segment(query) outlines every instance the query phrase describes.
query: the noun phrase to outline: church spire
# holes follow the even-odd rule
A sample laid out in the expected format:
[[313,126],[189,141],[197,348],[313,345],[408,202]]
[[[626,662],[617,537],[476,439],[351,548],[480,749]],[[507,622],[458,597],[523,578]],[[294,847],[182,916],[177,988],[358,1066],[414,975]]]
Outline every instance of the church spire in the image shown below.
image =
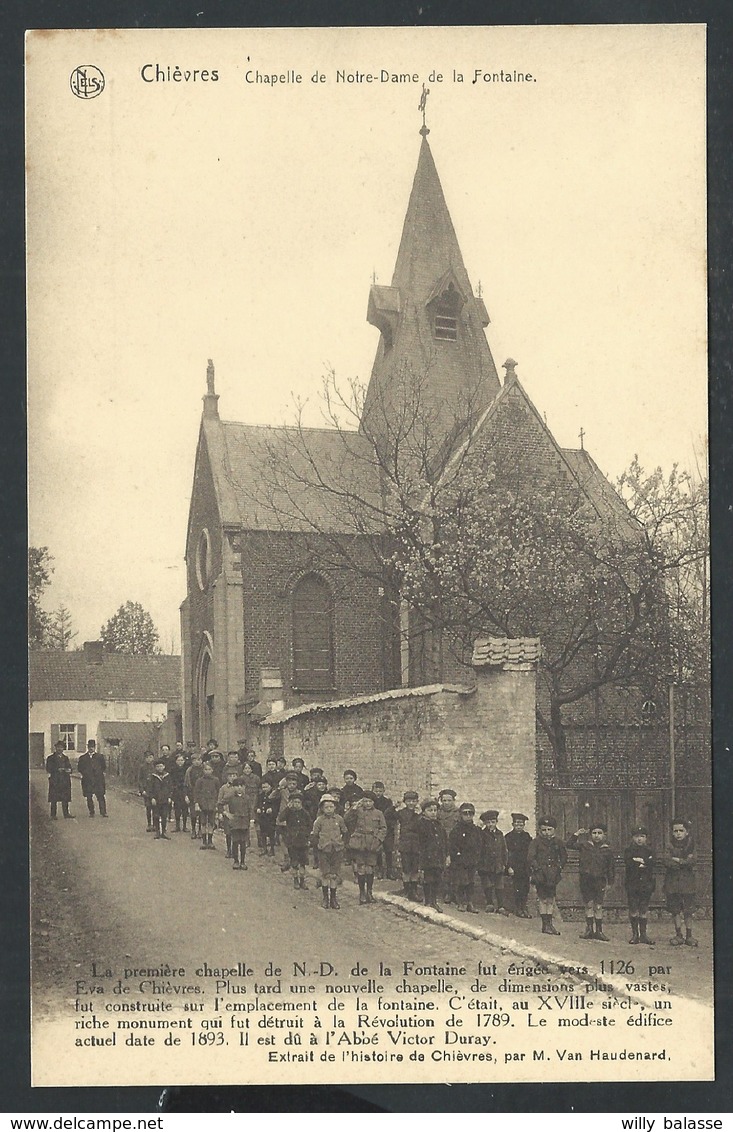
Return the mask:
[[[367,320],[382,332],[365,401],[365,419],[379,407],[380,417],[397,403],[398,387],[407,378],[420,386],[421,407],[446,440],[463,423],[464,427],[484,410],[501,389],[498,375],[483,329],[490,322],[482,296],[475,296],[467,273],[424,127],[416,169],[391,286],[371,286]],[[419,107],[424,112],[425,91]]]

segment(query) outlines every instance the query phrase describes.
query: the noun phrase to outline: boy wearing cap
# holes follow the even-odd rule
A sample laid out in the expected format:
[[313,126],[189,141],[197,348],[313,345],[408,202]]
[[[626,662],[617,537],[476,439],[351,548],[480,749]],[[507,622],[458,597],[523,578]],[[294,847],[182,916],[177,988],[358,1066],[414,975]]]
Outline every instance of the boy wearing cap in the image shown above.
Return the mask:
[[579,938],[609,942],[608,938],[603,932],[603,906],[606,887],[614,882],[614,860],[612,851],[607,841],[606,827],[598,821],[589,829],[581,828],[567,840],[567,848],[577,848],[579,855],[579,881],[582,900],[585,904],[586,920],[586,930]]
[[[276,834],[284,840],[285,826],[285,819],[287,812],[289,800],[293,793],[297,791],[297,773],[292,771],[286,773],[280,784],[278,792],[280,801],[276,825]],[[287,872],[292,868],[286,844],[285,842],[285,857],[280,867],[282,872]]]
[[480,821],[483,825],[482,832],[482,850],[478,868],[486,903],[486,913],[498,912],[506,916],[510,913],[504,908],[503,895],[504,877],[508,858],[504,835],[498,828],[499,810],[486,810],[480,816]]
[[438,902],[438,895],[441,887],[448,851],[448,838],[438,819],[439,802],[435,799],[429,798],[421,804],[422,814],[419,823],[419,867],[423,874],[423,883],[424,905],[432,907],[440,913],[442,909]]
[[184,786],[185,796],[189,807],[191,822],[191,839],[196,839],[200,832],[200,811],[194,801],[194,794],[196,782],[203,774],[203,764],[201,752],[194,752],[191,764],[187,769],[184,778]]
[[478,911],[472,904],[474,877],[481,858],[482,840],[482,832],[474,823],[475,809],[472,803],[464,802],[459,809],[459,819],[450,834],[448,843],[451,869],[457,898],[457,910],[474,913]]
[[[439,808],[438,813],[438,821],[448,838],[459,817],[459,813],[456,803],[456,791],[451,788],[444,788],[438,795]],[[444,886],[443,897],[444,903],[455,903],[455,895],[450,865],[444,871]]]
[[149,797],[152,808],[155,833],[155,839],[169,839],[166,831],[171,799],[171,783],[170,776],[166,770],[163,760],[159,759],[149,780]]
[[409,900],[418,901],[417,891],[419,878],[419,834],[418,825],[420,818],[417,812],[418,795],[416,791],[404,791],[402,806],[396,807],[395,848],[400,854],[403,889],[402,894]]
[[624,851],[625,875],[625,885],[630,923],[632,928],[632,937],[628,942],[633,945],[642,944],[653,945],[654,941],[647,937],[647,919],[649,903],[655,887],[654,860],[653,852],[647,843],[648,831],[643,825],[632,829],[631,842]]
[[348,845],[354,871],[359,888],[359,905],[374,903],[373,882],[377,856],[386,836],[387,829],[384,815],[374,805],[375,797],[372,791],[367,791],[352,806],[345,818],[345,823],[349,831]]
[[526,830],[527,815],[517,812],[511,814],[512,822],[512,829],[505,837],[507,852],[507,873],[513,890],[515,915],[519,918],[531,918],[527,905],[530,883],[530,877],[527,857],[532,838]]
[[[695,858],[694,842],[691,835],[689,822],[675,818],[672,823],[671,832],[671,841],[665,859],[665,875],[664,888],[668,910],[674,918],[675,935],[670,942],[672,946],[686,945],[692,947],[698,947],[698,941],[692,937],[692,916],[696,909]],[[684,921],[685,931],[684,938],[682,930]]]
[[338,910],[340,905],[337,899],[337,889],[341,882],[341,868],[344,851],[349,835],[347,826],[343,817],[336,812],[336,801],[333,795],[326,793],[321,796],[318,815],[315,821],[310,837],[310,843],[314,850],[321,875],[322,907]]
[[295,790],[290,793],[282,820],[285,842],[288,854],[290,868],[293,875],[293,885],[295,889],[307,889],[305,873],[311,825],[310,819],[302,804],[302,795],[300,791]]
[[247,866],[245,860],[246,849],[250,843],[250,824],[253,814],[252,803],[246,792],[244,783],[239,779],[235,779],[234,792],[227,802],[227,813],[228,833],[233,861],[233,869],[246,870]]
[[543,934],[561,935],[553,923],[557,885],[561,879],[562,871],[567,861],[567,850],[560,840],[555,837],[557,821],[550,817],[543,817],[539,823],[538,836],[531,842],[528,853],[528,861],[531,882],[536,889]]

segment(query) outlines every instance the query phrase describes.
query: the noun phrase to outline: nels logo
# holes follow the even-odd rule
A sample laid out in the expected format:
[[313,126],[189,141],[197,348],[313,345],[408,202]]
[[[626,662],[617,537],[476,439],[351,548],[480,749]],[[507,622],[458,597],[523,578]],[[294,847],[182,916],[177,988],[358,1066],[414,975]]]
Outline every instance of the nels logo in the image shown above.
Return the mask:
[[105,79],[101,70],[94,65],[76,66],[70,77],[70,87],[73,94],[78,98],[88,100],[96,97],[101,94],[105,86]]

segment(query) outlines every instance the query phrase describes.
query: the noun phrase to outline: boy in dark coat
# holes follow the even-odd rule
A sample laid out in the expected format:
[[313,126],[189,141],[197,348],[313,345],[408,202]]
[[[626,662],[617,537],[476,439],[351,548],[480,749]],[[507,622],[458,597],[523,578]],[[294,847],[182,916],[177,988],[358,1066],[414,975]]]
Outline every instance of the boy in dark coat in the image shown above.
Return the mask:
[[280,806],[280,795],[276,788],[273,787],[263,778],[256,814],[265,855],[275,857],[276,823]]
[[253,809],[250,798],[246,795],[244,784],[237,780],[234,786],[234,793],[229,799],[227,805],[227,819],[234,869],[247,870],[245,859],[246,849],[250,843],[250,825],[253,815]]
[[609,942],[608,938],[603,932],[603,906],[606,887],[614,882],[614,860],[612,851],[607,841],[606,828],[602,823],[596,823],[589,829],[581,828],[567,840],[567,848],[577,848],[579,855],[579,879],[581,896],[585,905],[586,917],[586,930],[579,938]]
[[517,812],[512,814],[512,830],[506,834],[505,839],[507,850],[507,875],[511,878],[510,882],[513,888],[515,915],[520,918],[531,918],[527,905],[530,883],[530,877],[527,857],[532,838],[525,828],[528,818],[525,814]]
[[203,764],[201,752],[194,752],[191,764],[187,769],[184,778],[185,795],[189,809],[191,821],[191,838],[195,839],[201,834],[200,823],[200,811],[194,801],[194,794],[196,782],[203,774]]
[[169,773],[171,782],[171,795],[176,832],[186,832],[189,813],[185,783],[187,768],[185,755],[182,750],[176,755],[173,766]]
[[166,831],[171,799],[171,785],[170,774],[166,771],[164,761],[159,759],[149,781],[149,796],[153,811],[153,820],[155,831],[155,839],[169,839]]
[[[438,813],[438,820],[446,835],[448,839],[451,831],[459,819],[459,812],[456,803],[456,791],[451,788],[443,788],[438,795],[439,808]],[[444,903],[450,904],[455,902],[455,895],[450,865],[444,872],[444,890],[443,895]]]
[[203,773],[196,781],[193,798],[195,805],[198,809],[202,840],[201,850],[213,850],[213,830],[215,825],[217,804],[219,789],[219,782],[214,773],[213,767],[210,762],[203,763]]
[[[675,935],[670,941],[673,946],[685,945],[692,947],[698,947],[698,941],[692,937],[692,917],[697,905],[696,898],[695,867],[695,851],[689,823],[680,819],[674,819],[671,831],[671,841],[665,857],[665,875],[664,888],[668,910],[674,917]],[[683,921],[686,934],[683,937]]]
[[440,913],[442,909],[438,902],[438,896],[441,886],[448,853],[448,838],[438,819],[439,805],[437,799],[426,799],[421,805],[422,813],[418,826],[419,866],[423,874],[423,896],[425,905],[432,907]]
[[481,858],[482,840],[481,830],[474,824],[475,809],[473,804],[465,802],[459,807],[459,820],[451,831],[448,841],[451,870],[456,894],[458,911],[478,912],[472,903],[474,877]]
[[403,884],[403,895],[414,901],[418,900],[417,892],[419,877],[419,848],[418,825],[420,818],[417,812],[418,794],[414,791],[404,791],[402,806],[396,808],[395,846],[400,855]]
[[482,835],[482,851],[478,869],[486,902],[486,913],[498,912],[505,916],[509,914],[504,907],[503,897],[504,887],[504,877],[508,858],[504,834],[497,828],[499,810],[486,810],[480,816],[480,820],[483,824]]
[[654,941],[647,938],[647,917],[650,900],[655,887],[654,860],[653,852],[647,843],[648,831],[644,826],[638,826],[632,832],[631,842],[624,851],[625,875],[625,885],[632,936],[628,943],[633,945],[640,944],[654,945]]
[[144,799],[146,811],[147,827],[146,832],[154,832],[153,817],[153,808],[150,799],[150,780],[152,775],[155,771],[155,757],[153,753],[148,750],[138,772],[138,788],[140,796]]
[[287,801],[285,813],[281,813],[278,820],[283,827],[284,837],[293,878],[294,889],[307,889],[305,871],[307,863],[307,856],[312,824],[307,813],[303,808],[301,791],[294,790],[290,795]]
[[561,878],[562,870],[567,862],[567,849],[555,835],[557,822],[551,816],[540,819],[538,836],[531,843],[528,853],[528,861],[531,882],[536,889],[543,934],[561,935],[553,923],[557,885]]
[[385,839],[377,859],[377,877],[388,876],[392,879],[393,867],[394,831],[397,819],[392,799],[386,796],[384,783],[378,780],[372,784],[372,791],[375,797],[374,805],[385,817],[387,832]]
[[95,817],[94,797],[98,801],[100,816],[107,818],[106,799],[106,783],[105,779],[106,763],[104,756],[96,750],[96,740],[88,740],[87,751],[81,755],[77,763],[77,770],[81,777],[81,786],[83,795],[86,800],[89,816]]
[[343,811],[345,812],[347,804],[350,806],[364,795],[363,788],[357,782],[357,774],[354,770],[348,769],[343,772],[344,785],[341,789],[340,794],[340,803]]
[[65,819],[73,818],[69,811],[71,797],[71,783],[72,767],[62,741],[58,741],[54,746],[54,751],[48,756],[45,766],[49,778],[48,797],[50,808],[50,816],[52,820],[57,820],[57,804],[61,802],[63,815]]

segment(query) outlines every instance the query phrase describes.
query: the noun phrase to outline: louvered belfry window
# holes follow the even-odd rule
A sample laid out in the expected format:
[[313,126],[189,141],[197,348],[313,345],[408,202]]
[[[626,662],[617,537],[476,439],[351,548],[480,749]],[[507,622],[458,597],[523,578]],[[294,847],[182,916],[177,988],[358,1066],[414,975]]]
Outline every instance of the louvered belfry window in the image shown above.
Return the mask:
[[332,629],[333,611],[330,589],[318,575],[306,575],[296,586],[293,596],[293,686],[296,690],[309,691],[332,690],[334,685],[333,645],[333,633]]
[[451,283],[447,290],[441,294],[435,305],[434,312],[434,334],[436,339],[446,341],[457,341],[458,319],[461,303],[460,298]]

